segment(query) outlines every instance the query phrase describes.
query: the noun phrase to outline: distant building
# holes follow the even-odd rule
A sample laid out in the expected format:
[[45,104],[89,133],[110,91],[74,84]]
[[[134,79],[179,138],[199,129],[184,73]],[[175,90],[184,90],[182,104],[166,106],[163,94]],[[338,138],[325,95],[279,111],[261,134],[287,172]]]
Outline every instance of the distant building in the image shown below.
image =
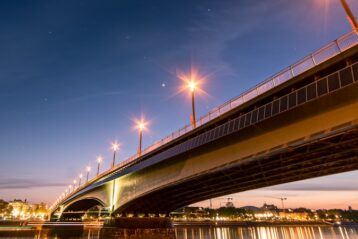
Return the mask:
[[285,211],[287,212],[279,212],[279,216],[280,218],[284,218],[288,220],[300,221],[304,221],[308,219],[308,213],[306,212],[294,212],[288,211],[290,212]]
[[14,199],[14,200],[9,202],[8,205],[9,210],[11,213],[8,212],[7,218],[13,219],[24,220],[28,219],[35,220],[42,220],[46,218],[47,216],[48,211],[48,207],[45,203],[35,204],[29,204],[26,199],[23,201],[18,199]]
[[274,212],[278,212],[279,210],[277,206],[273,204],[267,204],[265,202],[261,208],[263,210]]
[[176,218],[200,218],[207,217],[208,215],[208,213],[201,207],[183,207],[171,213],[171,217],[172,216]]
[[268,204],[264,203],[262,207],[254,211],[254,217],[260,220],[264,220],[271,219],[278,216],[278,210],[277,206],[276,206],[272,204]]
[[14,200],[9,202],[9,206],[13,209],[12,210],[11,214],[12,218],[20,219],[27,218],[29,215],[30,210],[30,206],[27,202],[27,200],[23,201],[18,199],[14,199]]

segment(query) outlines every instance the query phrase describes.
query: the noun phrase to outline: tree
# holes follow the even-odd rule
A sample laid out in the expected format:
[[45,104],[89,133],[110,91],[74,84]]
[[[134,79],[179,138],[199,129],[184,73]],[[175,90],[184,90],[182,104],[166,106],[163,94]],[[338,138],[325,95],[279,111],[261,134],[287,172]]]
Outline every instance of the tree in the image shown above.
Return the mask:
[[6,210],[9,204],[9,203],[1,199],[0,200],[0,213],[5,213]]

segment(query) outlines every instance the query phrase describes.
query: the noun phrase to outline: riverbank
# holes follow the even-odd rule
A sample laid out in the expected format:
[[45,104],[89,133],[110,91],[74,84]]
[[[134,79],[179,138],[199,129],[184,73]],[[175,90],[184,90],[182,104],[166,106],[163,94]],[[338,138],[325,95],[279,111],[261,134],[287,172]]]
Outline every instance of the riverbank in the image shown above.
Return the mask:
[[249,227],[270,226],[333,226],[333,223],[319,222],[308,221],[306,222],[300,222],[294,221],[296,222],[286,221],[279,221],[275,222],[271,221],[262,221],[258,222],[250,221],[174,221],[173,224],[176,227],[191,227],[191,226],[195,227],[199,226],[201,227],[205,226],[214,227],[228,227],[232,226],[237,227]]
[[0,227],[16,226],[26,226],[28,222],[27,221],[15,220],[5,220],[1,221],[0,219]]
[[[207,220],[205,221],[172,221],[172,226],[177,227],[231,227],[242,227],[283,226],[327,226],[358,227],[358,222],[345,222],[335,223],[319,221],[252,221],[213,221]],[[74,227],[83,228],[100,228],[104,227],[103,222],[91,221],[93,222],[59,222],[37,221],[30,222],[24,221],[0,221],[0,230],[10,230],[22,228],[23,229],[31,229],[52,228],[52,227],[59,228],[69,228],[67,227],[76,228]],[[117,223],[116,225],[107,225],[105,226],[120,227],[122,226]],[[137,223],[130,228],[134,228],[138,227]],[[128,225],[127,221],[125,224]]]

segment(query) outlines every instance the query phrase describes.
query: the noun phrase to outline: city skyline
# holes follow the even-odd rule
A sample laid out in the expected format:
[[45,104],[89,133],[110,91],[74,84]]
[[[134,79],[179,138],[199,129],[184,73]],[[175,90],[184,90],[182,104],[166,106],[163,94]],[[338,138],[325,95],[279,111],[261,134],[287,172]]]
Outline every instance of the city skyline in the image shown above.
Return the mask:
[[[90,164],[94,176],[97,155],[103,155],[105,160],[101,170],[108,169],[111,163],[110,143],[116,140],[122,144],[116,159],[120,162],[136,153],[138,142],[137,132],[133,128],[133,120],[143,115],[150,123],[143,137],[144,148],[189,123],[190,102],[185,94],[176,94],[181,83],[176,74],[177,70],[188,72],[193,66],[198,68],[201,74],[209,76],[202,87],[208,94],[197,98],[198,117],[229,99],[236,96],[320,47],[349,31],[350,27],[338,2],[331,2],[327,5],[309,1],[296,2],[274,1],[270,5],[261,0],[257,5],[243,0],[238,8],[236,1],[229,1],[222,7],[213,2],[189,3],[171,7],[163,1],[155,5],[148,4],[149,11],[137,9],[135,4],[125,2],[100,5],[94,2],[82,3],[51,3],[33,6],[8,3],[1,7],[3,14],[2,25],[6,34],[0,40],[0,47],[5,57],[0,62],[0,93],[0,106],[3,114],[1,118],[0,159],[2,166],[0,170],[0,196],[5,199],[24,198],[38,202],[41,197],[49,205]],[[336,204],[338,208],[358,207],[358,188],[349,183],[358,180],[358,172],[353,172],[308,180],[235,194],[235,204],[253,201],[253,205],[264,202],[265,198],[287,196],[287,208],[312,204],[316,210],[323,195],[327,206]],[[124,9],[147,17],[148,21],[137,23],[134,15],[127,14]],[[307,11],[313,11],[309,18],[298,21],[299,14]],[[176,10],[185,13],[185,17],[176,18],[170,14]],[[55,15],[71,8],[66,16],[59,19]],[[150,21],[153,13],[162,15],[160,20]],[[134,29],[128,29],[124,21],[134,22]],[[350,0],[353,11],[357,12],[358,4]],[[273,33],[266,30],[269,26],[277,26]],[[248,47],[253,44],[261,47],[256,51]],[[200,204],[205,206],[209,202],[205,201]],[[272,14],[274,8],[280,12]],[[293,30],[289,27],[293,25],[297,27]],[[259,16],[252,20],[251,15]],[[166,12],[159,11],[168,7]],[[36,19],[27,22],[30,17]],[[322,14],[314,15],[319,10]],[[12,21],[6,22],[9,17]]]

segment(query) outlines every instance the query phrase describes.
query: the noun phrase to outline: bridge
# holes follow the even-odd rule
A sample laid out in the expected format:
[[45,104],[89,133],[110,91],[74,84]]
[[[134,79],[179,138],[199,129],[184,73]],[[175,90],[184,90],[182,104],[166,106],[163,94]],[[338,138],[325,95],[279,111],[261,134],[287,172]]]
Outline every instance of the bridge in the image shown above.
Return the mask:
[[81,186],[56,202],[51,211],[52,220],[65,220],[76,217],[80,218],[90,209],[98,213],[102,210],[107,215],[115,216],[167,214],[176,209],[203,200],[238,192],[358,169],[358,35],[354,32],[350,32],[313,53],[237,97],[216,108],[198,120],[195,128],[189,125],[152,145],[138,154],[117,165]]

